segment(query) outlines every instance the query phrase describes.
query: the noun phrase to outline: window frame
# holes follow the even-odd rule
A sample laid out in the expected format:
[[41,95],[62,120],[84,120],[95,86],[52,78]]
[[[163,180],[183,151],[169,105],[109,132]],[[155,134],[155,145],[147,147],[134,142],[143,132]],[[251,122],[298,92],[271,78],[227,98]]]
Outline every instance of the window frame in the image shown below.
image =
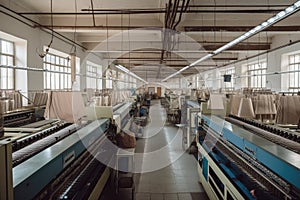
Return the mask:
[[[10,68],[6,68],[2,67],[0,71],[0,78],[1,76],[0,82],[0,89],[3,90],[15,90],[15,69]],[[12,64],[7,64],[7,66],[15,66],[15,43],[12,41],[11,41],[4,39],[0,38],[0,65],[1,63],[2,57],[6,57],[6,59],[11,58],[12,62]],[[3,53],[2,48],[2,43],[3,41],[12,44],[12,54],[7,53]],[[6,70],[6,87],[3,87],[2,80],[4,78],[2,75],[2,69],[5,70]],[[11,76],[10,77],[9,72],[11,72]],[[11,79],[8,78],[11,77]],[[11,85],[11,87],[8,86]]]
[[[288,72],[289,70],[288,77],[288,91],[291,92],[298,92],[300,89],[300,72],[294,72],[300,70],[300,53],[296,53],[298,54],[293,54],[288,56]],[[293,62],[291,62],[291,57],[293,57]],[[298,57],[298,61],[294,61],[297,60],[294,58]],[[293,68],[293,69],[290,68],[294,67]]]
[[267,71],[267,62],[265,61],[260,61],[262,62],[258,62],[252,63],[247,65],[247,75],[249,76],[248,79],[248,87],[255,88],[266,88],[266,75],[265,75]]
[[[87,61],[86,66],[86,88],[89,88],[97,90],[101,90],[103,88],[102,81],[102,66],[100,65],[98,65],[89,61]],[[95,81],[95,87],[88,87],[91,83],[91,81]],[[89,71],[89,68],[93,69],[91,70],[93,71]],[[101,85],[100,83],[101,81]]]
[[[63,56],[52,53],[48,53],[43,59],[43,69],[46,70],[50,70],[45,72],[44,73],[44,89],[47,90],[70,90],[72,89],[71,76],[71,62],[69,57],[63,57]],[[59,72],[64,72],[62,73]]]

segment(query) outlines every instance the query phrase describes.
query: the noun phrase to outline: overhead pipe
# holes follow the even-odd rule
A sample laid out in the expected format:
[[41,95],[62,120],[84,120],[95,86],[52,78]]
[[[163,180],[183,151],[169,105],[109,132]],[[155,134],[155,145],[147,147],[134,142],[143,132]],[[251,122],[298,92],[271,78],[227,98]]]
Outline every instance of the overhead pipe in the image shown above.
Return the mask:
[[300,43],[300,40],[296,40],[296,41],[291,42],[280,46],[269,50],[264,51],[254,55],[241,59],[228,63],[224,64],[220,66],[217,67],[220,68],[231,65],[244,61],[260,56],[261,56],[268,53],[278,50],[282,48],[290,46],[295,44]]
[[92,9],[93,25],[96,26],[95,18],[94,9],[93,0],[90,0]]
[[167,9],[166,7],[165,18],[165,26],[164,24],[165,29],[163,33],[162,42],[162,46],[161,55],[160,64],[162,64],[163,63],[165,50],[166,45],[167,41],[166,42],[167,35],[166,37],[167,31],[167,30],[169,27],[168,23],[169,23],[171,8],[172,4],[172,0],[169,0],[169,2],[170,3],[166,4]]
[[186,9],[190,6],[189,5],[190,0],[187,0],[186,6],[185,4],[185,0],[183,0],[183,3],[182,4],[180,13],[178,21],[176,22],[173,28],[175,30],[178,24],[181,22],[182,14],[188,10]]
[[172,11],[171,20],[168,28],[172,29],[173,26],[176,19],[177,14],[179,5],[179,0],[175,0]]
[[231,4],[228,4],[224,5],[190,5],[190,7],[201,8],[213,7],[224,8],[229,8],[233,7],[234,8],[239,7],[237,8],[252,7],[258,8],[261,7],[269,7],[267,8],[274,7],[287,7],[291,5],[287,4],[275,4],[271,5],[267,4],[253,5],[246,5],[242,4],[244,5]]
[[[24,16],[9,8],[5,6],[1,5],[0,6],[0,7],[5,9],[10,12],[16,15],[21,17],[26,20],[34,24],[31,28],[35,27],[34,25],[40,26],[38,27],[44,27],[40,29],[49,34],[53,31],[54,35],[54,37],[63,41],[71,45],[76,45],[84,50],[88,50],[87,48],[76,42],[61,34],[55,31],[48,27],[45,27],[41,24],[29,18]],[[19,21],[27,25],[28,25],[28,23],[23,21],[24,20],[17,20]],[[4,14],[7,14],[8,16],[12,16],[11,15],[3,11],[0,11]],[[48,32],[49,31],[51,32]]]
[[182,16],[183,13],[185,8],[183,5],[185,4],[185,0],[182,0],[182,4],[178,19],[175,23],[174,21],[174,26],[173,24],[172,28],[174,31],[179,23],[180,23]]
[[170,18],[170,14],[172,5],[172,0],[169,0],[168,5],[167,3],[167,8],[165,14],[166,15],[165,20],[165,28],[168,28]]
[[[190,9],[184,12],[189,13],[219,13],[248,14],[258,13],[259,14],[264,14],[268,13],[272,14],[280,11],[280,9],[261,9],[257,10],[257,9],[252,10],[248,9],[240,10],[198,10]],[[164,9],[157,10],[153,9],[155,10],[124,10],[117,11],[119,10],[111,11],[100,11],[94,10],[94,15],[110,15],[131,14],[162,14],[166,12],[166,10]],[[53,15],[91,15],[90,11],[91,12],[93,10],[88,10],[90,12],[55,12],[54,11]],[[18,14],[23,15],[51,15],[51,13],[47,12],[18,12]],[[177,9],[177,12],[180,12],[181,9]],[[86,10],[81,10],[84,11],[88,11]]]

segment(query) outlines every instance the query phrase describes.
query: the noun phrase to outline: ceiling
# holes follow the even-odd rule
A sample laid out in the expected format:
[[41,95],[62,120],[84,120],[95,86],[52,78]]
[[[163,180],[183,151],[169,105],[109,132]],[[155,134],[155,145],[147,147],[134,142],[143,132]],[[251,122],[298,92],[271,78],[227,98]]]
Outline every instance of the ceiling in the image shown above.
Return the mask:
[[[116,63],[121,64],[143,78],[153,78],[162,79],[195,61],[207,53],[213,51],[244,33],[295,2],[295,0],[256,0],[250,1],[230,0],[123,0],[53,0],[53,27],[55,31],[62,33],[76,33],[76,41],[84,46],[88,51],[101,54],[102,57]],[[300,27],[300,14],[296,13],[266,30],[227,50],[211,59],[183,72],[185,76],[218,67],[236,60],[241,57],[240,54],[261,52],[270,49],[272,45],[272,38],[277,35],[299,33]],[[22,4],[16,0],[1,0],[8,6],[20,14],[38,21],[42,26],[51,27],[50,0],[22,0]]]

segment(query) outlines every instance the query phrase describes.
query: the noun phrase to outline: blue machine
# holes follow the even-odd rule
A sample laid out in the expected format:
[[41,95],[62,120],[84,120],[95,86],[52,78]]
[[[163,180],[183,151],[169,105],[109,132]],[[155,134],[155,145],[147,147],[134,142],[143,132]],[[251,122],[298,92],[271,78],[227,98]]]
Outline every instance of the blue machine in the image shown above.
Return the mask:
[[108,128],[110,120],[106,119],[94,121],[61,141],[55,144],[32,157],[24,162],[13,168],[13,176],[14,198],[16,200],[21,199],[19,200],[33,199],[41,190],[61,173],[67,165],[69,163],[77,158],[81,153],[85,151],[88,146],[97,138],[101,137],[105,133]]
[[[248,174],[239,167],[242,163],[233,161],[228,155],[233,155],[233,157],[240,157],[250,168],[252,165],[251,171],[268,179],[267,184],[277,191],[267,191],[275,195],[269,195],[267,199],[299,199],[300,191],[300,155],[297,153],[259,136],[254,133],[234,124],[230,123],[219,117],[211,115],[201,115],[203,131],[199,126],[198,144],[199,150],[199,173],[201,181],[210,198],[229,199],[256,199],[251,192],[251,186],[256,184]],[[219,146],[222,143],[226,148]],[[224,155],[222,151],[227,152]],[[211,133],[207,135],[208,131]]]

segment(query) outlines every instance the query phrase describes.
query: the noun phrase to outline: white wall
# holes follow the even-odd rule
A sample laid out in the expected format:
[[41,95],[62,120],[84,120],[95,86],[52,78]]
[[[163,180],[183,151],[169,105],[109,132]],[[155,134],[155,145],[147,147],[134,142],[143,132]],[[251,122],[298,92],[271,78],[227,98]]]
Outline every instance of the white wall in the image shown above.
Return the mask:
[[[265,60],[267,63],[267,73],[273,73],[287,70],[286,68],[288,64],[288,55],[296,53],[300,53],[300,42],[295,44],[286,46],[280,49],[254,58],[239,62],[233,65],[228,66],[214,70],[210,70],[199,74],[205,79],[205,86],[211,89],[215,90],[220,88],[219,80],[222,81],[220,76],[220,72],[226,68],[235,67],[235,72],[237,76],[246,74],[247,68],[246,66],[251,63]],[[273,74],[271,75],[267,75],[267,81],[266,86],[274,91],[287,91],[288,74]],[[287,35],[277,35],[272,38],[271,49],[296,41],[300,40],[300,35],[294,34]],[[248,86],[248,77],[236,78],[235,89],[243,88]],[[263,51],[255,51],[251,52],[240,52],[238,59],[242,59],[259,53]]]
[[[51,39],[51,35],[42,31],[39,29],[30,27],[0,12],[0,31],[4,32],[8,34],[22,39],[27,42],[27,50],[21,50],[19,56],[25,56],[25,62],[17,62],[16,64],[19,66],[39,68],[43,68],[43,59],[39,57],[38,52],[42,53],[44,46],[48,45]],[[22,88],[22,90],[44,90],[43,81],[43,73],[39,72],[28,71],[19,75],[23,78],[18,79],[17,83],[21,81],[19,85],[20,87],[26,85],[28,79],[28,88]],[[85,72],[86,61],[87,59],[95,63],[99,63],[102,62],[101,58],[89,53],[85,53],[82,49],[77,47],[76,52],[76,56],[80,58],[80,71]],[[54,38],[51,48],[58,50],[67,54],[71,53],[72,45],[56,38]],[[79,83],[81,89],[85,88],[86,82],[85,78],[81,78]],[[69,35],[69,38],[73,38],[73,35]],[[17,42],[17,48],[19,45]]]

